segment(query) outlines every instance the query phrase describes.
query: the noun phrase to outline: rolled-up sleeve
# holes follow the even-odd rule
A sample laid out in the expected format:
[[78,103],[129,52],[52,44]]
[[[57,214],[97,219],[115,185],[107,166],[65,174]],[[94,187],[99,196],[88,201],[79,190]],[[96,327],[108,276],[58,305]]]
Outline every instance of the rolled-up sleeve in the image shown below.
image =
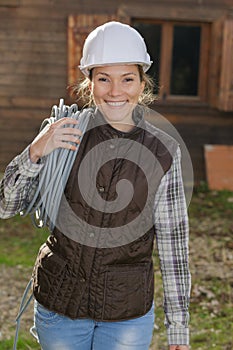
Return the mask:
[[188,312],[191,283],[191,278],[189,269],[188,250],[189,229],[188,220],[187,209],[182,178],[181,163],[181,153],[179,147],[173,159],[172,165],[168,172],[163,177],[155,197],[154,221],[155,227],[157,245],[163,282],[164,294],[165,325],[167,329],[168,341],[169,345],[174,344],[189,344],[189,330],[188,326],[189,320],[189,310]]

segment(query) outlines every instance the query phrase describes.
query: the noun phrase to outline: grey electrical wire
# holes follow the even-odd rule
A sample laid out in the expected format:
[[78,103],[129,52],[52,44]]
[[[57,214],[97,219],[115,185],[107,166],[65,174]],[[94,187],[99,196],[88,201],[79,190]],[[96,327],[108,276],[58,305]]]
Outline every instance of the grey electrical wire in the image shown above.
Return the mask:
[[[79,144],[78,143],[76,151],[72,151],[62,148],[56,149],[46,157],[45,163],[39,175],[39,181],[37,189],[31,201],[25,211],[20,214],[23,216],[30,214],[34,225],[39,228],[46,226],[52,231],[55,225],[56,220],[62,195],[69,175],[79,148]],[[87,128],[90,116],[94,109],[86,109],[79,112],[77,104],[69,106],[64,105],[64,100],[60,99],[59,107],[53,105],[50,118],[45,119],[41,126],[41,131],[47,124],[51,124],[60,119],[66,117],[70,117],[78,120],[78,125],[72,127],[78,127],[82,132],[81,140]]]
[[[25,211],[20,213],[23,216],[30,214],[34,225],[41,228],[47,225],[52,232],[55,225],[56,220],[62,195],[69,175],[79,148],[79,144],[78,143],[76,151],[72,151],[62,148],[56,149],[46,157],[44,165],[39,175],[39,181],[37,189],[31,201]],[[50,118],[44,120],[41,126],[40,131],[47,125],[49,125],[62,118],[66,117],[70,117],[78,120],[78,126],[68,125],[71,127],[77,127],[82,133],[81,140],[87,128],[90,117],[93,112],[92,108],[79,111],[76,104],[69,106],[64,105],[64,99],[60,99],[59,106],[53,105]],[[24,292],[17,317],[16,318],[16,329],[13,350],[17,349],[18,336],[21,317],[26,310],[33,296],[32,292],[27,301],[26,300],[27,296],[31,288],[32,282],[31,278]]]
[[32,283],[32,279],[31,278],[27,285],[23,294],[21,302],[20,307],[18,314],[16,318],[16,328],[14,342],[13,346],[13,350],[15,350],[17,349],[17,345],[19,332],[21,317],[27,308],[33,297],[33,294],[30,295],[27,301],[26,300],[28,293],[31,288]]

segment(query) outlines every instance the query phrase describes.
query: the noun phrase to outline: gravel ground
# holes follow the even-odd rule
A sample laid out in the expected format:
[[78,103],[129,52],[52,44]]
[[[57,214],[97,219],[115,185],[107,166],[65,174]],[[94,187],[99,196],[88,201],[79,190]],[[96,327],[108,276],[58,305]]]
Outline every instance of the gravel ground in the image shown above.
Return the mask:
[[[192,220],[191,224],[190,245],[190,263],[193,283],[192,290],[192,298],[191,302],[199,302],[200,295],[204,295],[204,299],[207,307],[211,309],[215,308],[220,309],[221,307],[218,300],[212,295],[209,289],[200,285],[197,281],[209,281],[212,279],[217,278],[222,281],[223,287],[226,282],[228,286],[233,286],[233,245],[232,241],[233,227],[231,223],[229,235],[222,234],[222,228],[226,224],[221,220],[214,221],[205,217],[200,223],[199,219]],[[17,314],[24,289],[31,275],[32,268],[26,268],[21,266],[11,267],[6,267],[0,264],[0,340],[11,338],[14,334],[15,330],[15,318]],[[33,303],[32,301],[21,320],[21,330],[28,332],[33,322]],[[232,303],[232,292],[226,292],[225,298],[228,303]],[[159,334],[154,336],[153,343],[150,349],[157,350],[156,344]],[[228,228],[229,226],[229,218],[228,221]]]
[[[5,267],[4,265],[0,265],[0,330],[0,339],[7,339],[11,338],[14,333],[16,324],[15,319],[18,312],[22,296],[31,274],[31,270],[27,268],[19,266],[13,267]],[[32,326],[33,318],[33,302],[31,302],[27,310],[22,318],[21,324],[21,328],[25,330],[30,328]]]

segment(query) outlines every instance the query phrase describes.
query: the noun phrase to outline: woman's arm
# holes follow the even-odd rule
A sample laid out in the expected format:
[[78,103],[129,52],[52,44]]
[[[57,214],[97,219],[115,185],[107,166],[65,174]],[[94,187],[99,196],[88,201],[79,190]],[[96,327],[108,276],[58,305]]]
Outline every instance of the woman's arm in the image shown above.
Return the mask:
[[37,187],[39,179],[39,173],[43,166],[43,161],[45,157],[56,149],[59,148],[69,149],[75,151],[77,146],[80,142],[81,131],[77,128],[71,127],[77,125],[78,121],[72,118],[65,117],[67,118],[62,118],[52,124],[48,125],[42,130],[28,147],[19,155],[15,157],[6,169],[4,176],[0,183],[0,218],[10,218],[26,208],[33,196]]
[[36,189],[38,182],[38,175],[43,166],[43,162],[39,164],[32,162],[30,158],[29,153],[30,146],[28,146],[21,154],[17,156],[10,162],[5,171],[4,177],[2,179],[0,183],[0,217],[4,219],[12,217],[24,209],[32,197]]
[[155,226],[158,250],[159,254],[164,290],[164,300],[165,324],[167,328],[168,340],[169,345],[189,345],[189,328],[188,330],[189,314],[188,309],[189,303],[191,279],[189,270],[188,255],[188,243],[189,229],[186,203],[183,186],[181,167],[181,158],[180,149],[178,149],[173,161],[172,165],[168,172],[164,175],[156,195],[155,202]]

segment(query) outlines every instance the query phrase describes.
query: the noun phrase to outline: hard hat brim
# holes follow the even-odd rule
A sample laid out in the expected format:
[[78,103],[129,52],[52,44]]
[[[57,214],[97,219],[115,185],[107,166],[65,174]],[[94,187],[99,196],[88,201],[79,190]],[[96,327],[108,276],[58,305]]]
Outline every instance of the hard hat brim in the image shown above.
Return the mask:
[[143,62],[145,63],[139,62],[123,62],[109,63],[105,63],[89,65],[84,66],[80,65],[78,67],[85,76],[88,77],[90,76],[90,70],[96,67],[113,66],[122,65],[138,65],[142,66],[144,72],[147,72],[151,66],[153,62],[154,61],[150,61],[150,63]]

